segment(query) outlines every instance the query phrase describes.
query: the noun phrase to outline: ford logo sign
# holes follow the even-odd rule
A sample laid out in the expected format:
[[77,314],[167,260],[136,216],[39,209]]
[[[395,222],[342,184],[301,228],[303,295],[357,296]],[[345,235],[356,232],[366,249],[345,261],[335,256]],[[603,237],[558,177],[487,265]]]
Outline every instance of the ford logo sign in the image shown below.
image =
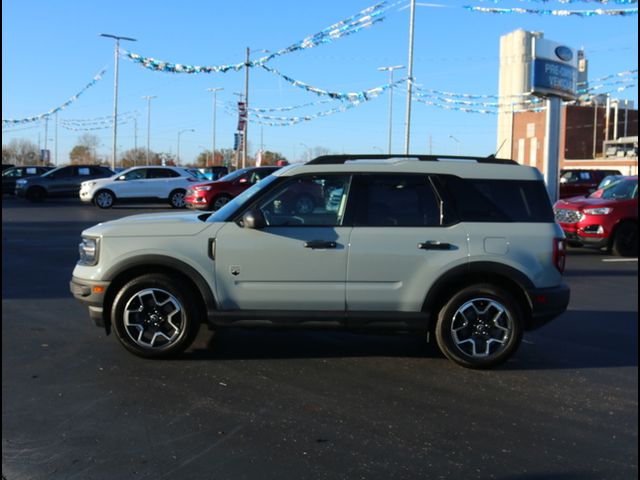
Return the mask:
[[573,57],[573,53],[571,49],[565,46],[560,46],[555,49],[555,53],[557,57],[566,62],[570,61]]

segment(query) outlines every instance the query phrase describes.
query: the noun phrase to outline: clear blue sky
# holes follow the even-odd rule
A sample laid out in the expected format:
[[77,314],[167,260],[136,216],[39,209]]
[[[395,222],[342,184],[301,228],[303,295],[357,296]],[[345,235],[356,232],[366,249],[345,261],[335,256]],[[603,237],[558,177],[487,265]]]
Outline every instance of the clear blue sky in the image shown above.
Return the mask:
[[[198,1],[194,0],[170,1],[2,0],[2,117],[16,119],[40,114],[61,104],[83,87],[103,67],[109,68],[104,78],[58,115],[60,119],[86,119],[111,115],[113,102],[113,40],[98,37],[101,32],[137,38],[137,43],[123,42],[122,46],[144,56],[189,65],[219,65],[243,61],[246,47],[273,50],[281,49],[375,3],[361,0]],[[499,37],[518,28],[544,32],[545,38],[586,50],[592,78],[637,68],[638,16],[575,18],[528,15],[493,15],[464,11],[462,5],[585,10],[601,6],[594,2],[561,3],[508,0],[484,3],[477,0],[434,0],[445,7],[417,6],[413,75],[426,88],[477,94],[497,94]],[[181,136],[181,158],[189,162],[212,143],[212,99],[206,88],[224,87],[218,94],[216,147],[231,148],[238,117],[226,112],[223,104],[237,100],[234,92],[244,92],[244,72],[191,75],[153,72],[120,58],[119,112],[139,111],[137,146],[146,147],[146,105],[143,95],[157,95],[152,102],[151,149],[176,153],[178,130],[196,129]],[[385,21],[363,31],[315,48],[296,52],[274,59],[269,65],[294,78],[326,90],[361,91],[388,82],[388,73],[376,71],[379,66],[407,64],[409,8],[389,10]],[[249,124],[250,154],[260,147],[281,153],[293,161],[302,159],[307,148],[320,146],[337,153],[387,151],[388,95],[383,96],[345,112],[284,128]],[[411,152],[428,152],[430,137],[434,153],[489,154],[495,149],[497,116],[446,111],[413,102]],[[250,70],[250,107],[290,106],[315,101],[321,98],[292,86],[259,68]],[[393,150],[400,153],[404,148],[405,87],[394,91]],[[3,131],[3,144],[16,137],[44,143],[44,121],[41,126],[21,125]],[[59,163],[68,162],[68,153],[81,133],[58,127]],[[119,126],[118,145],[122,151],[134,146],[134,123]],[[99,153],[111,154],[111,129],[93,131],[100,139]],[[337,106],[326,104],[275,115],[312,114]],[[638,102],[636,86],[616,96]],[[637,6],[608,3],[605,9]],[[49,139],[54,139],[53,122],[49,122]],[[48,141],[53,154],[53,140]]]

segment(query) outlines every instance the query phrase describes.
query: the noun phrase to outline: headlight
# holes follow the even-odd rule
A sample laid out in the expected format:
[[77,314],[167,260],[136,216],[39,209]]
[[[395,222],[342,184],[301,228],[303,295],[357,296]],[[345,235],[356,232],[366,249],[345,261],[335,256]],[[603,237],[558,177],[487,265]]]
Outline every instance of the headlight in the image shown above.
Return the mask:
[[26,179],[21,179],[16,181],[16,186],[22,186],[26,185],[27,181]]
[[90,266],[98,264],[99,244],[99,239],[97,238],[83,237],[81,241],[78,246],[80,259],[79,262],[81,264]]
[[95,185],[98,182],[92,181],[85,181],[87,182],[82,182],[81,187],[84,188],[89,188]]
[[613,210],[613,208],[607,207],[600,207],[598,208],[592,208],[584,209],[584,213],[588,214],[589,215],[605,215],[610,214]]
[[198,191],[207,191],[211,190],[212,187],[210,186],[197,186],[193,188],[195,189],[193,190]]

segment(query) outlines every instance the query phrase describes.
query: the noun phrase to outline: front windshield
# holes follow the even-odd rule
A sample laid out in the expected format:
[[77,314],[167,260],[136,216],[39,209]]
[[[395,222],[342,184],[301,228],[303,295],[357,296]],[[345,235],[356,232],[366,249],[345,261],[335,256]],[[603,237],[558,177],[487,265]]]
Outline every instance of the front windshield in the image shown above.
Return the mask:
[[230,201],[212,215],[208,220],[212,222],[220,222],[227,221],[230,216],[239,208],[248,202],[259,192],[278,178],[274,175],[270,175],[258,182]]
[[611,184],[604,189],[600,198],[604,199],[623,200],[629,200],[633,198],[637,198],[638,182],[637,177],[636,179],[622,180]]

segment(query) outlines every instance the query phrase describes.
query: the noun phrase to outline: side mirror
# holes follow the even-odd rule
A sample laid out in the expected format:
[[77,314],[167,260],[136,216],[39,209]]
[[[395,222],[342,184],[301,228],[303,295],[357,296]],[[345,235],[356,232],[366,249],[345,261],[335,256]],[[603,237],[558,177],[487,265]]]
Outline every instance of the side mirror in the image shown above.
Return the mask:
[[125,179],[125,177],[126,176],[122,175],[118,177],[117,180],[122,181],[126,180]]
[[243,184],[248,182],[248,179],[246,178],[240,178],[238,181],[239,184]]
[[567,183],[567,179],[563,177],[563,178],[560,179],[560,183],[563,184]]
[[256,208],[255,209],[251,209],[244,213],[242,220],[242,225],[244,228],[255,229],[261,229],[267,226],[265,218],[261,211]]

